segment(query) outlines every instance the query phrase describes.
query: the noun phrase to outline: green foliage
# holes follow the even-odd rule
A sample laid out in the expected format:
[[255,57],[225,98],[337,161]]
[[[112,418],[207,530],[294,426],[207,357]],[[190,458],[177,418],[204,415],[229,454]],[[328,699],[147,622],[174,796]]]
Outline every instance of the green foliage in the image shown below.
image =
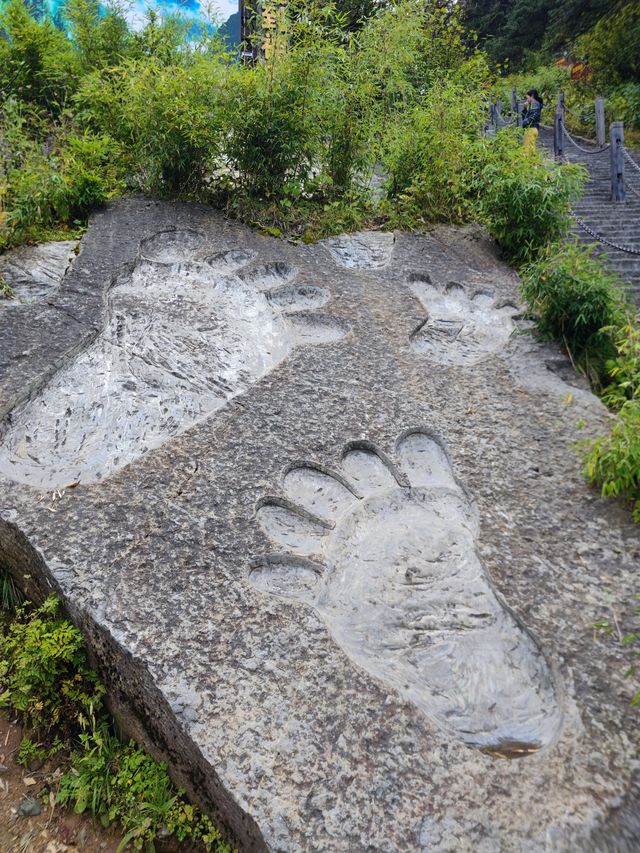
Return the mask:
[[290,62],[287,57],[276,54],[269,63],[258,64],[246,73],[239,69],[236,78],[228,88],[224,108],[228,137],[225,151],[229,166],[231,183],[242,195],[272,201],[283,197],[300,195],[304,184],[309,177],[319,143],[317,124],[313,121],[312,94],[313,76],[318,73],[319,67],[311,56],[307,67],[297,62]]
[[624,121],[626,131],[632,129],[640,132],[640,82],[629,82],[612,89],[608,87],[608,96],[605,102],[605,116],[607,121]]
[[58,613],[59,607],[57,600],[51,596],[39,609],[31,610],[25,605],[17,610],[15,617],[6,633],[0,637],[0,707],[11,707],[20,714],[28,726],[42,738],[58,729],[69,730],[86,727],[91,717],[102,709],[104,689],[89,666],[82,636],[78,630]]
[[597,82],[604,81],[608,84],[612,83],[637,82],[640,77],[640,8],[637,2],[621,0],[615,4],[608,14],[599,20],[591,31],[582,36],[577,41],[575,48],[576,54],[587,61]]
[[528,90],[533,88],[537,90],[543,99],[543,123],[552,124],[558,92],[562,90],[566,92],[571,84],[569,69],[563,66],[550,63],[545,65],[540,65],[530,72],[526,73],[511,74],[498,80],[495,87],[495,95],[502,100],[504,110],[510,105],[511,91],[515,88],[518,100],[523,101]]
[[468,25],[477,31],[481,46],[487,50],[494,61],[500,63],[509,62],[513,68],[526,66],[529,57],[543,50],[548,54],[569,43],[578,35],[584,33],[610,10],[611,0],[508,0],[461,0]]
[[0,187],[0,248],[29,239],[35,229],[61,222],[71,223],[85,216],[95,207],[110,198],[119,188],[118,172],[113,162],[117,151],[114,141],[107,136],[79,130],[71,118],[64,113],[55,124],[45,124],[37,111],[11,98],[0,105],[0,165],[6,177],[6,185]]
[[592,440],[586,440],[582,443],[583,457],[583,472],[589,481],[600,487],[603,495],[611,497],[621,497],[631,502],[634,519],[640,523],[640,401],[636,399],[625,403],[619,413],[619,417],[608,435],[598,437]]
[[607,365],[611,381],[603,393],[603,400],[611,408],[617,410],[623,407],[628,401],[640,399],[640,329],[629,323],[622,328],[618,333],[616,341],[617,357]]
[[222,63],[214,64],[196,60],[187,67],[165,66],[155,59],[132,60],[121,67],[93,72],[84,78],[75,100],[79,119],[97,134],[108,128],[110,137],[118,142],[118,158],[131,186],[147,191],[164,192],[196,192],[203,187],[205,179],[216,166],[223,130],[219,120]]
[[77,84],[81,67],[67,38],[50,20],[38,21],[30,15],[22,0],[9,0],[0,13],[0,101],[12,96],[46,109],[53,115],[58,115],[65,107]]
[[[65,13],[72,35],[58,51],[58,33],[32,20],[19,0],[9,0],[14,18],[0,49],[17,51],[32,30],[37,36],[39,69],[52,51],[71,62],[64,98],[46,100],[39,88],[21,86],[2,103],[0,155],[5,159],[0,247],[31,239],[49,225],[83,220],[92,209],[125,188],[208,200],[257,225],[309,238],[374,221],[369,185],[376,166],[382,162],[391,176],[383,217],[411,227],[434,221],[465,221],[479,214],[515,260],[558,232],[570,171],[547,169],[525,162],[519,141],[490,145],[479,141],[486,88],[492,80],[484,55],[474,52],[461,24],[460,5],[440,0],[404,0],[371,8],[363,25],[353,28],[333,4],[312,0],[296,0],[273,10],[274,26],[255,37],[268,55],[257,64],[238,65],[214,37],[190,32],[178,18],[159,19],[151,10],[140,33],[128,32],[118,8],[101,9],[96,0],[69,0]],[[526,233],[525,204],[518,201],[519,191],[529,192],[534,226]],[[498,182],[492,197],[484,185],[489,177]],[[509,242],[513,225],[517,252]]]
[[521,272],[521,291],[537,324],[538,331],[545,338],[562,341],[573,362],[582,369],[596,385],[605,381],[605,362],[616,354],[611,330],[625,324],[628,308],[623,300],[620,284],[615,276],[605,272],[602,266],[591,254],[591,248],[573,244],[549,246],[537,260],[526,266]]
[[18,751],[17,762],[27,768],[34,761],[42,761],[46,757],[47,752],[40,744],[35,742],[29,737],[23,737]]
[[[600,636],[617,639],[621,646],[625,647],[628,651],[633,662],[640,656],[640,621],[634,630],[623,633],[620,628],[617,617],[606,618],[599,621],[594,624],[594,628]],[[633,678],[638,674],[639,670],[638,665],[632,663],[628,669],[626,674],[627,678]],[[631,706],[640,707],[640,687],[634,694],[631,701]],[[634,607],[634,615],[636,618],[640,616],[640,607]],[[640,595],[637,595],[635,600],[640,601]]]
[[183,791],[176,791],[167,773],[166,765],[158,763],[132,741],[125,745],[103,724],[81,735],[81,749],[72,755],[72,768],[61,777],[57,798],[58,804],[73,805],[75,813],[82,813],[87,810],[106,827],[116,822],[123,827],[124,835],[118,850],[123,850],[129,843],[134,850],[153,849],[153,841],[163,834],[175,835],[178,840],[198,840],[221,853],[230,849],[222,840],[220,834],[206,816],[182,799]]
[[[0,274],[0,299],[11,299],[15,298],[15,293],[2,274]],[[0,221],[1,219],[1,212],[0,214]]]
[[507,130],[492,138],[481,135],[486,107],[483,84],[490,85],[490,72],[479,54],[462,65],[446,79],[434,84],[405,120],[394,125],[389,132],[384,164],[390,176],[388,207],[392,222],[411,227],[427,222],[480,220],[499,243],[508,259],[517,264],[529,261],[548,243],[561,237],[570,225],[570,204],[580,193],[585,173],[580,166],[552,163],[539,152],[525,148],[519,135]]
[[132,36],[129,31],[126,21],[120,10],[111,5],[101,5],[95,0],[66,0],[64,7],[64,17],[74,44],[79,64],[83,71],[117,65],[126,56]]
[[501,246],[506,257],[517,265],[531,261],[546,245],[564,236],[570,226],[570,205],[580,194],[586,174],[585,170],[576,164],[553,164],[537,150],[527,151],[521,144],[514,144],[514,134],[509,130],[501,132],[494,140],[483,140],[478,147],[478,160],[474,180],[478,216]]
[[[603,400],[611,407],[619,411],[619,416],[608,435],[598,437],[593,440],[586,440],[581,443],[583,458],[583,472],[589,481],[599,486],[603,495],[624,498],[632,502],[634,519],[640,523],[640,330],[630,322],[618,329],[615,337],[617,356],[607,364],[611,382],[604,391]],[[616,330],[610,329],[608,334],[613,335]]]
[[153,850],[155,838],[173,835],[179,840],[201,841],[206,849],[230,853],[219,832],[207,817],[183,799],[184,792],[173,787],[165,764],[159,764],[132,741],[125,744],[112,732],[104,705],[105,689],[89,666],[82,634],[59,614],[59,602],[51,596],[38,608],[20,607],[0,638],[0,707],[9,707],[18,714],[30,732],[22,739],[17,761],[27,767],[34,761],[41,761],[63,751],[72,751],[70,767],[61,777],[57,800],[61,804],[72,804],[77,814],[88,810],[106,826],[115,822],[121,826],[124,834],[119,850],[131,845],[134,850]]
[[18,607],[23,603],[23,597],[12,576],[6,569],[0,567],[0,610],[12,615]]
[[463,221],[472,215],[469,182],[472,157],[478,143],[484,112],[484,102],[478,86],[468,87],[454,79],[434,84],[420,105],[413,108],[405,122],[392,128],[384,165],[390,176],[389,196],[394,202],[396,217],[406,224],[439,221]]

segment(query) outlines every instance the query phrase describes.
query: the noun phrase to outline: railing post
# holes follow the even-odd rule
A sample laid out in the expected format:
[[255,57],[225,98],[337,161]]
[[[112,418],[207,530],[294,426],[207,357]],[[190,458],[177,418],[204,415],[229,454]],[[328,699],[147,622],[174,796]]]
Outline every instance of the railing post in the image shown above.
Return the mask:
[[561,159],[564,151],[563,126],[563,120],[564,118],[562,110],[556,110],[554,117],[554,153],[557,159]]
[[488,132],[492,135],[495,131],[495,126],[496,122],[495,117],[495,106],[492,101],[489,106],[489,125]]
[[613,122],[610,127],[611,178],[611,195],[612,201],[621,202],[625,200],[624,172],[624,126],[623,122]]
[[502,114],[502,103],[501,99],[497,99],[495,107],[496,117],[496,123],[497,129],[500,129]]
[[511,91],[511,113],[514,114],[518,113],[518,104],[516,90],[514,86]]
[[605,115],[605,108],[604,99],[601,97],[597,97],[595,101],[595,113],[596,135],[597,142],[600,147],[604,147],[606,138]]

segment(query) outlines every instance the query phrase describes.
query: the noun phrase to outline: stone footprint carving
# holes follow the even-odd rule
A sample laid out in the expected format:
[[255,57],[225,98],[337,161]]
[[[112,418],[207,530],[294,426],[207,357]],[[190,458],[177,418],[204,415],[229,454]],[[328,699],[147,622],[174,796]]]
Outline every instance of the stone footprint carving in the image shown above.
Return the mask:
[[411,343],[416,351],[426,353],[436,361],[445,364],[468,366],[475,364],[488,355],[503,349],[515,328],[514,318],[518,313],[518,309],[514,304],[497,302],[493,293],[486,290],[470,291],[454,281],[444,285],[434,284],[428,275],[415,274],[410,277],[409,284],[411,290],[428,312],[427,319],[411,334]]
[[348,269],[380,269],[388,266],[392,257],[395,238],[392,232],[359,232],[326,239],[323,243],[335,261],[340,265]]
[[466,743],[488,752],[510,757],[526,755],[552,742],[561,719],[548,664],[531,636],[495,594],[477,551],[478,521],[476,508],[456,481],[442,446],[425,432],[417,431],[401,436],[397,449],[399,468],[379,450],[364,441],[348,445],[336,471],[304,462],[288,470],[283,479],[285,498],[265,497],[257,511],[259,522],[278,550],[252,561],[248,579],[260,591],[294,598],[317,609],[334,639],[355,663],[388,685]]
[[52,378],[33,398],[12,412],[0,440],[0,473],[16,481],[44,488],[58,488],[77,481],[90,482],[102,479],[217,410],[279,364],[296,345],[327,342],[342,338],[348,327],[317,311],[331,298],[327,288],[296,284],[297,271],[283,261],[249,268],[254,254],[239,247],[207,254],[205,236],[190,229],[161,232],[143,242],[134,270],[120,278],[109,291],[106,326],[95,340]]

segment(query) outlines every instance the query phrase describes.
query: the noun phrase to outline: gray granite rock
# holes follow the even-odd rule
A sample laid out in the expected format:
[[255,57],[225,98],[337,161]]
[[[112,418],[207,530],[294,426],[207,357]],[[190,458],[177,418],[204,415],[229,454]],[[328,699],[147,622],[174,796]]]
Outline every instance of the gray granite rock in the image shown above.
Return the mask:
[[27,797],[22,800],[19,806],[19,813],[25,817],[29,817],[38,816],[42,811],[42,804],[36,799],[32,797]]
[[13,291],[13,299],[0,299],[0,308],[12,306],[16,302],[34,302],[49,296],[59,285],[76,255],[78,240],[43,243],[35,246],[20,247],[8,251],[0,256],[0,273]]
[[471,230],[439,229],[427,235],[363,235],[309,247],[262,237],[203,208],[129,198],[94,216],[80,255],[52,300],[0,313],[2,411],[0,541],[4,563],[38,597],[54,589],[88,636],[96,663],[110,683],[113,707],[128,730],[145,741],[242,849],[294,851],[553,851],[638,849],[638,709],[632,709],[623,653],[614,641],[595,641],[592,623],[614,612],[623,626],[631,618],[640,549],[640,536],[624,507],[601,499],[579,478],[575,441],[608,428],[609,416],[553,348],[541,347],[525,334],[517,309],[517,278],[496,259],[492,245]]

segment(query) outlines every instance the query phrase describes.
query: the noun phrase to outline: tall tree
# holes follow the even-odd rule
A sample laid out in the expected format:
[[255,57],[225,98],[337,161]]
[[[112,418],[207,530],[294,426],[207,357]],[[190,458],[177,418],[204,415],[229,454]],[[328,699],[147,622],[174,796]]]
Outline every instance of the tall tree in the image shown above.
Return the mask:
[[551,51],[560,49],[588,30],[611,9],[611,0],[460,0],[468,25],[477,32],[481,46],[485,47],[495,61],[502,62],[507,61],[514,67],[521,65],[528,52],[535,52],[544,49]]

